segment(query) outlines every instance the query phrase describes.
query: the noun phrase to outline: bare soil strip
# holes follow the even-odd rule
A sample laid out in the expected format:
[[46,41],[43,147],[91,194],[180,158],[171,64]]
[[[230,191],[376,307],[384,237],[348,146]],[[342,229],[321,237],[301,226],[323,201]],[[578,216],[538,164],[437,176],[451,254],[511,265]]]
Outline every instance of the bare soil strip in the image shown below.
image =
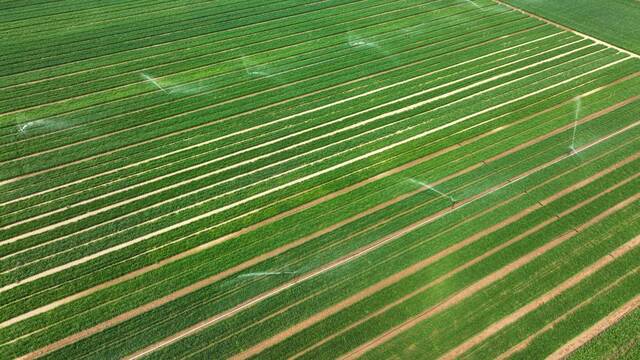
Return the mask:
[[[496,54],[488,54],[477,58],[459,63],[405,80],[344,99],[310,110],[288,116],[250,128],[240,130],[230,134],[189,146],[131,164],[125,166],[121,168],[112,170],[73,182],[78,183],[99,176],[142,164],[168,156],[209,144],[213,143],[270,125],[276,123],[331,107],[363,97],[391,88],[395,87],[427,77],[449,69],[458,67],[470,62],[474,62],[481,59]],[[292,136],[311,131],[314,129],[326,126],[388,105],[398,101],[394,101],[375,106],[371,108],[351,114],[311,128],[307,128],[298,132],[264,143],[242,150],[241,152],[217,158],[201,163],[140,183],[120,189],[116,191],[93,198],[74,205],[75,206],[83,203],[87,203],[110,195],[141,186],[148,183],[155,182],[164,178],[200,167],[247,151],[252,150],[274,143],[282,141]],[[487,72],[485,71],[434,88],[430,88],[429,91],[433,91],[443,86],[447,86],[481,74]],[[9,204],[20,200],[27,199],[36,194],[32,194],[21,198],[13,199],[4,204]],[[525,45],[522,44],[502,51],[507,51]],[[16,223],[2,228],[9,228],[20,223]],[[50,188],[37,194],[39,194],[51,191]],[[538,41],[545,38],[541,38],[527,43],[527,44]],[[55,187],[59,188],[70,185],[68,184]],[[531,56],[536,56],[542,53],[537,53]],[[293,146],[298,146],[303,143],[298,143]],[[321,136],[322,137],[330,136],[330,134]],[[410,96],[416,96],[420,93],[418,93]],[[357,123],[362,124],[368,121]],[[47,214],[37,216],[40,217]]]
[[[602,176],[612,171],[616,168],[625,164],[634,159],[635,158],[631,157],[610,168],[606,169],[600,172],[597,176]],[[437,182],[432,185],[437,187],[437,184],[460,175],[471,170],[479,165],[483,164],[481,162],[475,166],[466,169],[458,173],[453,174],[446,178],[442,179]],[[386,218],[378,223],[370,226],[370,227],[357,233],[353,234],[341,241],[348,241],[351,237],[367,231],[371,228],[377,227],[384,223],[388,222],[390,218]],[[504,201],[497,205],[494,205],[489,211],[505,204],[515,199],[516,198],[509,199],[511,200]],[[483,215],[479,214],[466,219],[462,222],[453,227],[454,228],[481,215]],[[545,182],[545,183],[556,179],[562,175],[558,175],[552,179]],[[542,186],[542,184],[539,184],[535,187],[531,189],[533,190],[538,186]],[[420,191],[416,191],[411,194],[419,192]],[[518,198],[523,194],[516,196]],[[313,254],[308,255],[313,257]],[[187,309],[183,311],[190,311]],[[171,321],[168,319],[164,321]],[[583,165],[582,163],[578,168]],[[268,317],[274,316],[273,314]],[[422,190],[426,190],[424,187]],[[299,258],[297,261],[301,261]],[[395,216],[400,216],[396,214]],[[594,162],[596,159],[593,159]],[[580,187],[584,185],[580,185]],[[264,319],[260,321],[264,321]]]
[[609,328],[620,320],[625,316],[640,306],[640,295],[637,296],[610,314],[566,344],[549,356],[548,359],[556,360],[557,359],[566,359],[569,355],[595,337]]
[[548,251],[558,246],[583,231],[587,228],[616,212],[637,200],[640,199],[640,194],[637,195],[623,201],[601,213],[579,228],[571,230],[563,235],[553,240],[493,273],[489,275],[470,286],[450,297],[436,306],[430,308],[419,315],[414,317],[371,341],[360,346],[341,358],[344,359],[351,359],[359,357],[368,351],[385,343],[418,324],[434,315],[446,310],[459,303],[495,282],[505,277],[511,273],[534,260]]
[[515,353],[525,349],[539,335],[555,327],[559,323],[578,310],[583,306],[591,302],[596,297],[609,290],[625,279],[630,276],[637,276],[638,268],[628,274],[617,280],[596,293],[593,298],[586,299],[561,316],[555,319],[536,332],[506,351],[496,358],[499,360],[504,360],[510,358]]
[[[638,96],[634,98],[630,99],[614,106],[597,113],[598,114],[591,115],[585,119],[581,120],[582,122],[591,120],[596,117],[605,114],[629,103],[633,101],[637,100]],[[539,113],[541,114],[551,110],[557,107],[553,107],[553,108],[542,111]],[[199,251],[196,249],[203,249],[208,247],[200,247],[195,249],[193,249],[197,252]],[[212,246],[220,242],[216,240],[215,239],[214,244],[210,244],[210,246]],[[229,238],[228,236],[221,240],[225,240]],[[469,139],[472,141],[478,139]],[[183,257],[178,256],[177,259],[181,258]],[[234,237],[232,233],[230,237]],[[40,275],[41,278],[44,275]],[[466,142],[469,143],[469,141]],[[61,269],[64,270],[64,268]],[[602,89],[597,89],[600,90]],[[526,117],[529,118],[531,117]],[[520,122],[519,120],[518,123]],[[481,137],[476,137],[479,138]],[[67,267],[69,266],[68,264]]]
[[544,22],[552,25],[563,30],[567,31],[580,36],[584,38],[592,41],[598,44],[604,45],[608,47],[616,50],[620,52],[636,58],[640,59],[640,55],[625,49],[621,48],[609,43],[599,39],[583,33],[571,28],[540,16],[536,15],[518,7],[508,4],[500,0],[493,0],[500,4],[531,17]]
[[448,352],[441,357],[444,359],[455,359],[459,357],[464,353],[487,339],[509,325],[513,323],[541,306],[593,274],[612,262],[617,258],[627,253],[632,250],[640,244],[640,236],[638,236],[618,248],[606,256],[589,266],[543,295],[522,307],[515,312],[503,318],[468,340]]

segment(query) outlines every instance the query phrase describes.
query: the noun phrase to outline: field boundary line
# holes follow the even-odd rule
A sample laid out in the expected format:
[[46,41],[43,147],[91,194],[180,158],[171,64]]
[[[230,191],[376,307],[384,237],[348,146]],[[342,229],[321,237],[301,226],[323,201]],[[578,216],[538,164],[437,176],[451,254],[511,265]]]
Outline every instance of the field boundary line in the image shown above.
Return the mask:
[[[638,236],[606,255],[551,290],[520,308],[516,311],[504,317],[491,325],[481,332],[456,347],[439,358],[449,360],[460,358],[467,351],[484,341],[504,328],[537,309],[562,293],[578,284],[583,280],[595,273],[621,256],[629,252],[635,248],[640,244],[640,236]],[[608,285],[605,289],[607,289],[618,283],[618,280],[613,284]],[[632,271],[634,273],[638,271],[637,268]],[[547,329],[548,325],[542,329]],[[626,278],[629,274],[622,277]],[[581,302],[579,306],[585,303]],[[587,299],[587,301],[591,300],[592,298]]]
[[592,339],[597,336],[622,319],[626,315],[640,306],[640,295],[635,295],[637,296],[623,305],[574,338],[546,358],[554,360],[566,359],[569,355]]
[[601,45],[611,48],[635,58],[640,60],[640,55],[636,54],[636,53],[617,46],[610,43],[597,38],[579,31],[567,26],[541,16],[530,12],[521,8],[504,2],[504,0],[493,0],[502,5],[524,14],[528,16],[554,26],[561,29],[572,33],[594,42]]

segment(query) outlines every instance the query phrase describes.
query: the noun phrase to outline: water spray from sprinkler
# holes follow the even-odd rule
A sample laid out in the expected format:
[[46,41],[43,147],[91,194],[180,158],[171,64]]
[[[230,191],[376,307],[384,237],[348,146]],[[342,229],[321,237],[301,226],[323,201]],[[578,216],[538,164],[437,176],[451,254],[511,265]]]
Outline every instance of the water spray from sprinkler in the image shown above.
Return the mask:
[[453,197],[440,191],[434,187],[428,184],[418,180],[414,179],[410,179],[411,183],[412,182],[428,189],[443,197],[448,199],[453,203],[457,202],[456,201]]
[[575,143],[577,128],[581,107],[581,97],[579,96],[574,99],[576,105],[575,109],[574,118],[574,124],[572,138],[572,142],[570,147],[572,154],[576,155],[578,152],[575,147]]
[[168,94],[170,93],[165,89],[165,88],[161,86],[157,80],[150,76],[144,73],[141,73],[142,77],[147,81],[151,83],[159,89]]
[[472,0],[465,0],[470,3],[475,7],[478,8],[482,8]]

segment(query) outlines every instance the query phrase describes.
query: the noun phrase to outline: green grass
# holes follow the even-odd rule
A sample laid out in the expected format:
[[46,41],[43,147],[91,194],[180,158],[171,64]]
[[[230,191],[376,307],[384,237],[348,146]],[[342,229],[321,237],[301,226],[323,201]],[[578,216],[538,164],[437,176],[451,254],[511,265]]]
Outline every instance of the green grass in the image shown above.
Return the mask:
[[640,30],[636,24],[640,15],[640,3],[633,0],[612,0],[605,3],[595,0],[559,0],[549,1],[527,0],[506,0],[505,2],[586,34],[636,53],[640,54]]
[[[637,194],[640,138],[639,59],[552,26],[490,0],[301,1],[279,0],[258,5],[237,0],[156,2],[108,0],[94,5],[79,0],[1,2],[0,24],[9,44],[0,66],[0,323],[0,358],[18,357],[159,300],[161,305],[45,355],[52,358],[121,358],[260,296],[260,301],[149,354],[165,358],[223,358],[237,354],[412,266],[416,270],[263,350],[260,357],[281,358],[304,352],[304,357],[325,358],[347,353],[554,239]],[[438,357],[638,235],[636,200],[519,269],[365,354],[371,357]],[[516,356],[549,354],[638,292],[630,272],[638,266],[636,249],[471,349],[465,357],[495,357],[535,333],[532,343]],[[162,298],[206,279],[207,285],[166,303]],[[420,262],[468,239],[476,239],[432,263]],[[307,279],[300,278],[338,261],[340,265]],[[59,301],[65,303],[34,315],[28,313]],[[555,321],[559,330],[536,331]],[[142,269],[143,273],[125,281],[120,277]],[[518,213],[519,219],[487,231]],[[459,268],[463,269],[435,284],[431,283]]]

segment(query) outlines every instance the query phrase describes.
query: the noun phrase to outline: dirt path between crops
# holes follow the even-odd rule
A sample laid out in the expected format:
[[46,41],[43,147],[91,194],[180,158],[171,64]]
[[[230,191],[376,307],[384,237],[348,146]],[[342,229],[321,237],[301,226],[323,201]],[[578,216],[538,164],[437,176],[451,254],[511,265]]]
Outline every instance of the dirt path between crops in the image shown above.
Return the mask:
[[573,33],[579,36],[605,46],[611,48],[628,55],[636,58],[640,59],[640,55],[612,44],[599,39],[576,30],[569,27],[530,12],[513,5],[508,4],[501,0],[493,0],[496,2],[507,7],[524,14],[528,16],[552,25],[563,30]]
[[594,338],[622,319],[626,315],[640,307],[640,295],[638,295],[622,306],[576,337],[549,356],[548,359],[556,360],[565,359],[572,353],[592,339]]
[[[638,236],[614,250],[614,251],[603,257],[543,295],[520,308],[515,312],[492,324],[484,330],[445,354],[440,358],[449,360],[458,358],[466,352],[495,334],[501,330],[542,306],[565,291],[573,287],[585,279],[640,245],[640,236]],[[556,319],[538,332],[509,351],[510,355],[525,348],[536,335],[558,323],[561,319]],[[611,288],[620,281],[618,281],[606,287],[605,290]],[[578,304],[578,307],[585,303],[590,302],[590,298]]]
[[629,276],[636,276],[637,268],[636,269],[603,289],[599,291],[591,298],[585,300],[580,303],[561,316],[549,323],[539,330],[522,341],[498,356],[496,360],[503,360],[508,359],[515,353],[524,349],[539,335],[551,329],[577,311],[583,306],[591,302],[595,297],[600,295],[611,289]]
[[545,244],[539,248],[521,257],[517,260],[505,266],[499,270],[487,276],[435,306],[412,318],[400,325],[392,329],[375,339],[358,347],[341,358],[344,359],[350,359],[359,357],[368,351],[380,346],[404,332],[412,328],[419,323],[437,314],[442,312],[463,301],[495,282],[503,278],[563,243],[569,239],[582,232],[591,226],[632,203],[640,198],[640,194],[637,194],[600,214],[579,228],[571,230],[563,235]]
[[[163,260],[155,264],[148,266],[102,284],[62,299],[9,320],[0,324],[0,328],[4,327],[25,319],[50,310],[59,306],[89,295],[105,288],[116,285],[168,264],[198,253],[225,241],[235,238],[252,231],[332,199],[375,181],[400,172],[436,157],[445,154],[458,148],[463,144],[468,145],[480,140],[494,133],[494,131],[481,134],[466,140],[462,144],[453,145],[426,156],[380,174],[346,188],[320,198],[296,208],[255,224],[236,232],[229,234],[210,242]],[[523,118],[501,128],[501,131],[557,109],[572,101],[568,100]],[[461,175],[476,168],[480,164],[476,164],[454,175]],[[452,175],[429,185],[435,186],[453,177]],[[594,91],[595,92],[614,85],[617,81]],[[502,157],[498,155],[494,157],[494,161]],[[616,110],[612,107],[610,111]],[[353,220],[358,220],[354,216]]]
[[[22,280],[20,284],[36,280],[43,277],[59,272],[71,267],[76,266],[96,258],[139,242],[189,223],[221,211],[231,208],[280,189],[309,179],[317,176],[325,172],[334,170],[345,165],[395,147],[402,144],[427,135],[466,120],[471,117],[473,117],[503,106],[518,100],[518,98],[461,118],[455,121],[396,143],[390,145],[333,167],[307,176],[296,180],[292,182],[239,201],[235,203],[213,211],[165,228],[156,231],[130,241],[74,261],[67,264],[56,267]],[[633,101],[637,100],[638,97],[633,97],[611,107],[591,115],[581,120],[581,123],[592,120],[609,112],[614,110],[619,106],[623,106]],[[19,285],[19,283],[15,283],[3,287],[0,291],[6,291]],[[546,88],[521,97],[524,98],[545,90]],[[593,71],[611,66],[616,63],[614,62]],[[554,84],[550,88],[560,85]],[[432,101],[435,99],[428,99],[427,101]],[[571,81],[569,79],[562,82]],[[415,107],[415,104],[409,107]],[[584,74],[577,77],[585,76]],[[381,115],[385,116],[390,113]]]
[[[61,347],[79,340],[80,339],[101,331],[104,329],[111,327],[132,317],[148,311],[161,305],[185,295],[189,293],[188,288],[183,289],[170,295],[170,297],[160,299],[153,302],[149,303],[142,307],[121,315],[106,322],[69,337],[61,340],[45,348],[46,349],[52,349]],[[384,176],[385,172],[374,178],[368,180],[373,182],[373,179]],[[404,165],[409,167],[411,163]],[[42,349],[46,352],[51,351]],[[490,190],[495,192],[495,189]],[[470,201],[474,201],[472,198]],[[195,285],[193,291],[195,291]]]

